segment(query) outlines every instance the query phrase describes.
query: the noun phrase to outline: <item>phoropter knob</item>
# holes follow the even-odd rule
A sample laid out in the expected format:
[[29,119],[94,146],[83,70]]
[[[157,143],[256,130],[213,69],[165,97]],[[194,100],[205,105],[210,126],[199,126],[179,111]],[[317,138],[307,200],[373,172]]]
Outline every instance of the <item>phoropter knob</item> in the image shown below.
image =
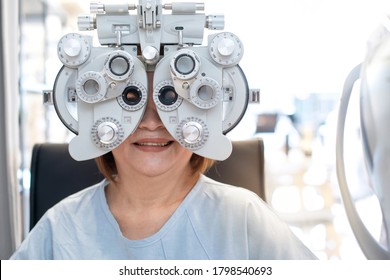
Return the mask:
[[189,117],[189,118],[182,120],[176,129],[176,135],[177,139],[181,145],[190,150],[197,150],[203,147],[208,139],[209,133],[207,126],[204,121],[196,117]]
[[205,27],[209,29],[210,30],[223,30],[224,28],[224,15],[222,14],[214,14],[212,15],[208,15],[206,18],[206,22]]
[[89,38],[76,33],[70,33],[63,36],[60,40],[57,47],[58,56],[61,62],[66,66],[71,68],[77,67],[85,62],[89,58],[91,50],[91,46]]
[[182,129],[182,133],[184,141],[190,144],[193,144],[199,142],[202,138],[203,133],[203,129],[201,125],[200,124],[196,122],[191,121],[183,125]]
[[99,124],[97,128],[97,138],[98,136],[100,142],[104,144],[110,144],[114,142],[118,136],[118,128],[116,124],[111,122],[104,122],[100,124]]
[[92,140],[97,147],[104,150],[110,150],[116,147],[123,141],[124,137],[124,131],[122,126],[119,121],[114,118],[110,117],[105,117],[96,121],[91,130],[91,136]]
[[77,20],[78,28],[81,31],[91,31],[95,29],[96,29],[96,20],[95,15],[80,15],[82,16],[78,16],[78,22]]
[[209,51],[210,55],[215,62],[221,65],[226,66],[232,66],[238,64],[241,59],[243,55],[243,47],[242,43],[238,37],[234,34],[229,32],[222,32],[213,37],[209,45]]

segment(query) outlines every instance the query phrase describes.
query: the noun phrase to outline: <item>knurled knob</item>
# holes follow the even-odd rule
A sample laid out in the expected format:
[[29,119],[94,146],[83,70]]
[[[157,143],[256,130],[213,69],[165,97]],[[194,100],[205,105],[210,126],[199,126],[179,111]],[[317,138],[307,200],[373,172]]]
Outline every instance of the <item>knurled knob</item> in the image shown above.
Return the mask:
[[183,137],[185,142],[189,143],[190,144],[196,143],[200,141],[201,141],[203,134],[203,127],[199,123],[192,121],[191,121],[183,125],[182,132]]
[[78,29],[81,31],[90,31],[96,29],[96,20],[94,15],[82,15],[78,17],[77,25],[78,23]]
[[208,15],[206,18],[206,28],[208,28],[210,30],[223,30],[224,28],[224,15],[222,14],[215,14],[211,15]]
[[111,122],[102,122],[97,128],[97,135],[99,139],[100,142],[104,144],[110,144],[114,142],[117,138],[118,128],[116,124]]

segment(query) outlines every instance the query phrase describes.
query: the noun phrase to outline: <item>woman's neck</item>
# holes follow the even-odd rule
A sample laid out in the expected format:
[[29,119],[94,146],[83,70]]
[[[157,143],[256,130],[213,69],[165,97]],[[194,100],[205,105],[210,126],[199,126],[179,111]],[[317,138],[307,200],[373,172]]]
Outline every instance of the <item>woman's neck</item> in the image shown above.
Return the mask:
[[151,177],[143,175],[133,176],[132,177],[128,172],[126,176],[118,176],[116,181],[111,183],[107,189],[106,194],[108,199],[111,198],[111,202],[116,203],[127,204],[127,207],[147,208],[156,205],[167,205],[178,200],[182,201],[184,198],[192,189],[199,177],[184,173],[178,174],[164,174],[157,176]]
[[109,184],[106,190],[106,194],[107,202],[112,213],[119,225],[124,236],[130,239],[141,239],[156,233],[168,220],[195,185],[199,177],[192,175],[187,171],[176,174],[163,174],[154,177],[150,177],[138,174],[138,176],[130,176],[130,172],[123,176],[118,175],[117,180]]

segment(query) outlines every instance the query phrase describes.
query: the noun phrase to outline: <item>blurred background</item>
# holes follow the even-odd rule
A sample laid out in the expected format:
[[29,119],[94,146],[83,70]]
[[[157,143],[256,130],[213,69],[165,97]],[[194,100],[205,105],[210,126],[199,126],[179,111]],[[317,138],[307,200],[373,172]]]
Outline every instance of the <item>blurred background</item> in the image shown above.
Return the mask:
[[[251,104],[242,122],[228,136],[234,140],[261,136],[265,140],[266,163],[267,202],[288,222],[294,231],[320,259],[365,259],[354,237],[347,220],[339,192],[335,170],[335,136],[338,104],[344,81],[350,70],[364,59],[367,39],[390,9],[390,2],[383,0],[242,0],[238,1],[204,0],[206,14],[221,13],[225,14],[225,30],[235,33],[243,42],[245,51],[241,64],[251,88],[261,88],[261,104]],[[20,114],[20,154],[21,164],[19,174],[21,191],[24,195],[24,213],[28,212],[29,171],[32,147],[35,143],[69,141],[73,135],[62,125],[55,112],[54,107],[43,104],[42,90],[51,89],[61,65],[57,57],[57,42],[66,33],[77,32],[77,15],[89,13],[89,1],[79,0],[20,0]],[[359,133],[359,97],[353,97],[347,119],[345,156],[348,180],[361,217],[374,236],[378,238],[381,228],[381,214],[376,197],[372,195],[365,172]]]

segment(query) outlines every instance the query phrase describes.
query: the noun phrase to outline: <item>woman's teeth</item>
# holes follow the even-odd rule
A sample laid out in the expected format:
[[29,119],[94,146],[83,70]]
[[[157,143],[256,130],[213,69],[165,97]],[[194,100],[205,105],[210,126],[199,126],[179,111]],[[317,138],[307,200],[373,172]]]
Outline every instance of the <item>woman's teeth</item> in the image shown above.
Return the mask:
[[172,141],[168,141],[168,142],[161,143],[149,142],[136,143],[136,145],[141,146],[159,147],[163,147],[167,146],[172,143]]

